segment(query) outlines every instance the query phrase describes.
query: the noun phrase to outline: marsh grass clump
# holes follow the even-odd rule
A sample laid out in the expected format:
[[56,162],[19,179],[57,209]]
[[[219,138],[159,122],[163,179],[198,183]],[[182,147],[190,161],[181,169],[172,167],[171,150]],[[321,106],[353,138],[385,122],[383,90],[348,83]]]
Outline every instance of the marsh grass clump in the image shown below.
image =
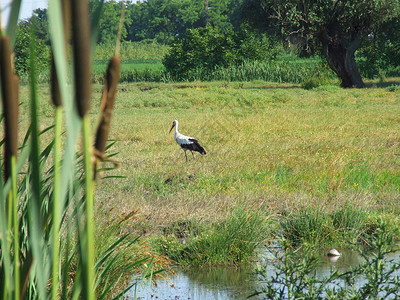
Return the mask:
[[317,247],[332,246],[339,244],[356,243],[369,247],[371,246],[376,238],[376,235],[379,230],[383,230],[395,240],[400,228],[398,218],[394,218],[384,214],[372,214],[365,209],[355,207],[354,205],[348,204],[343,207],[330,212],[319,207],[315,208],[301,208],[298,212],[285,215],[279,223],[281,234],[293,248],[306,245],[313,245]]
[[289,214],[283,217],[279,223],[282,234],[292,246],[296,247],[305,244],[315,244],[322,243],[327,240],[330,230],[331,225],[328,221],[323,211],[319,208],[314,209],[312,208],[301,208],[297,213]]
[[250,259],[259,245],[268,239],[269,233],[269,226],[266,222],[266,217],[258,210],[253,208],[247,209],[241,208],[235,208],[227,218],[219,223],[211,226],[198,227],[198,231],[186,236],[183,242],[178,240],[176,235],[169,235],[161,239],[157,240],[159,251],[167,255],[172,259],[184,265],[210,266],[214,265],[231,264],[246,262]]

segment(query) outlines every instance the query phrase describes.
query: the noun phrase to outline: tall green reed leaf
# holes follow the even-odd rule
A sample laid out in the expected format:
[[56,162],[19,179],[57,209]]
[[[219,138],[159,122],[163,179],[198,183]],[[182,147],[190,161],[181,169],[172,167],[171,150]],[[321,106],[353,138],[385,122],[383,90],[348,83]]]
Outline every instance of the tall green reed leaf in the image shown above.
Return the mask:
[[37,113],[38,111],[37,85],[36,80],[36,58],[33,44],[34,40],[32,37],[30,46],[31,90],[31,142],[30,163],[32,168],[31,173],[32,200],[31,198],[28,204],[28,208],[30,237],[30,242],[35,260],[34,265],[36,279],[38,283],[37,286],[38,295],[39,299],[46,299],[46,286],[48,278],[47,271],[48,269],[45,260],[47,250],[44,246],[44,237],[42,233],[44,222],[41,212],[42,202],[41,194],[42,186],[40,162],[39,122]]
[[[52,299],[54,300],[58,299],[59,279],[59,268],[60,235],[59,231],[61,226],[60,222],[63,207],[61,207],[62,202],[60,198],[61,196],[59,192],[61,183],[61,152],[62,118],[63,109],[62,106],[62,98],[53,55],[52,59],[51,70],[51,89],[52,101],[55,107],[55,121],[54,154],[54,175],[53,210],[53,219],[52,264]],[[70,23],[71,15],[71,5],[70,0],[62,0],[62,7],[63,25],[64,33],[64,42],[66,53],[68,53]]]
[[6,30],[6,34],[10,39],[10,43],[11,41],[12,48],[14,48],[14,46],[16,35],[16,31],[21,4],[22,0],[13,0],[11,6],[11,11],[9,16],[8,23]]
[[[63,159],[63,164],[61,168],[61,181],[65,183],[71,183],[76,162],[75,147],[81,125],[81,120],[78,115],[73,101],[72,100],[72,91],[68,79],[68,73],[67,54],[64,43],[65,39],[63,24],[63,16],[60,2],[56,0],[50,0],[48,10],[49,26],[49,30],[52,42],[52,50],[57,77],[59,83],[60,95],[63,100],[63,104],[66,127],[66,138]],[[64,184],[60,186],[59,197],[60,201],[60,207],[64,207],[69,184]]]

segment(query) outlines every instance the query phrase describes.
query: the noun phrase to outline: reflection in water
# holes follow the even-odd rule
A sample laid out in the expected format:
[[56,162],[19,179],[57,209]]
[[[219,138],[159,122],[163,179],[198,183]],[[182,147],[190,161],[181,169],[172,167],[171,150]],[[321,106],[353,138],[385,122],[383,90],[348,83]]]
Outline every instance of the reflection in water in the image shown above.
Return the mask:
[[[171,277],[157,281],[157,286],[149,283],[145,284],[138,288],[137,298],[142,300],[167,299],[214,300],[237,299],[243,299],[252,294],[255,290],[260,289],[260,285],[257,281],[251,266],[243,266],[239,268],[231,268],[221,267],[210,269],[195,269],[188,271],[178,271],[177,274]],[[325,254],[320,257],[321,264],[317,270],[317,276],[322,277],[329,276],[330,273],[336,270],[343,272],[362,263],[363,259],[356,253],[344,250],[339,251],[343,254],[335,261],[330,261],[330,258]],[[271,254],[265,251],[260,257],[261,263],[267,263],[271,258]],[[395,263],[400,261],[399,252],[388,255],[387,260],[393,260]],[[275,271],[274,266],[270,265],[267,269],[267,277],[273,276]],[[133,289],[126,294],[127,299],[134,299],[135,292]],[[363,283],[361,278],[356,285],[361,286]]]
[[[185,271],[179,271],[173,277],[157,281],[157,286],[150,284],[140,287],[137,295],[138,299],[189,299],[193,300],[200,299],[244,299],[249,295],[256,290],[257,283],[254,281],[254,277],[251,266],[243,266],[239,268],[225,268],[221,267],[217,268]],[[134,295],[134,290],[126,295],[132,298]]]

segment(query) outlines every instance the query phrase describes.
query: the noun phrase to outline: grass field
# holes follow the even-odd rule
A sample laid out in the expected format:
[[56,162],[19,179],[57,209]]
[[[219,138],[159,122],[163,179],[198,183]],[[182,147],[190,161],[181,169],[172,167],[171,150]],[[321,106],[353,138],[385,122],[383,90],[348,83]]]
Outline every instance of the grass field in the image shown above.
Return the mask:
[[[232,217],[232,212],[239,208],[262,215],[265,224],[270,224],[269,234],[278,234],[278,226],[285,218],[282,228],[304,228],[304,216],[324,222],[328,214],[332,221],[329,226],[343,226],[329,229],[333,232],[342,232],[341,242],[348,233],[348,226],[363,215],[363,230],[371,230],[371,220],[382,219],[395,222],[400,211],[398,203],[400,195],[400,91],[398,78],[383,84],[369,82],[366,89],[342,89],[335,85],[326,85],[310,90],[304,90],[299,85],[258,82],[239,83],[217,82],[202,82],[171,84],[150,83],[120,84],[112,123],[111,138],[118,142],[109,150],[118,154],[112,158],[120,162],[121,168],[104,174],[107,176],[124,176],[102,180],[97,191],[96,201],[117,216],[136,211],[127,230],[132,230],[150,239],[165,234],[167,228],[190,224],[198,231],[204,226],[219,224]],[[168,132],[174,119],[179,120],[179,132],[197,138],[207,151],[207,155],[197,157],[186,162],[184,154]],[[102,88],[96,84],[91,116],[95,127]],[[44,102],[41,107],[44,125],[52,112]],[[47,99],[48,91],[43,88],[40,93]],[[339,239],[329,238],[323,242],[337,242]],[[314,220],[311,226],[319,226]],[[322,232],[326,236],[334,233]]]

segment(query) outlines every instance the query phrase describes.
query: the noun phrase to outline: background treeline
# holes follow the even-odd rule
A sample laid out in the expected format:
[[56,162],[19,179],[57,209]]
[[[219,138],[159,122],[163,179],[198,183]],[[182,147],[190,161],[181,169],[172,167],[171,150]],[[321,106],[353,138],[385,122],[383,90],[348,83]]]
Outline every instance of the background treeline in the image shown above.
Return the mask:
[[[312,40],[299,36],[286,36],[261,7],[263,1],[255,0],[153,0],[124,3],[112,0],[104,2],[104,12],[99,24],[100,28],[97,39],[97,46],[94,58],[93,79],[98,81],[106,67],[105,60],[112,54],[117,34],[122,5],[126,6],[125,21],[122,33],[121,57],[124,62],[120,80],[129,82],[136,81],[219,80],[252,80],[283,81],[297,83],[312,80],[322,81],[336,78],[324,60],[319,58],[321,50]],[[356,56],[361,75],[367,78],[394,76],[400,76],[400,20],[394,19],[379,26],[363,43]],[[19,21],[16,46],[16,70],[22,76],[29,68],[27,61],[28,43],[33,31],[37,40],[38,54],[38,69],[48,70],[49,55],[49,38],[46,9],[36,9],[31,18]],[[48,81],[48,72],[44,72],[39,76],[41,81]],[[91,4],[92,12],[96,9],[94,0]],[[308,61],[303,58],[313,58]]]

